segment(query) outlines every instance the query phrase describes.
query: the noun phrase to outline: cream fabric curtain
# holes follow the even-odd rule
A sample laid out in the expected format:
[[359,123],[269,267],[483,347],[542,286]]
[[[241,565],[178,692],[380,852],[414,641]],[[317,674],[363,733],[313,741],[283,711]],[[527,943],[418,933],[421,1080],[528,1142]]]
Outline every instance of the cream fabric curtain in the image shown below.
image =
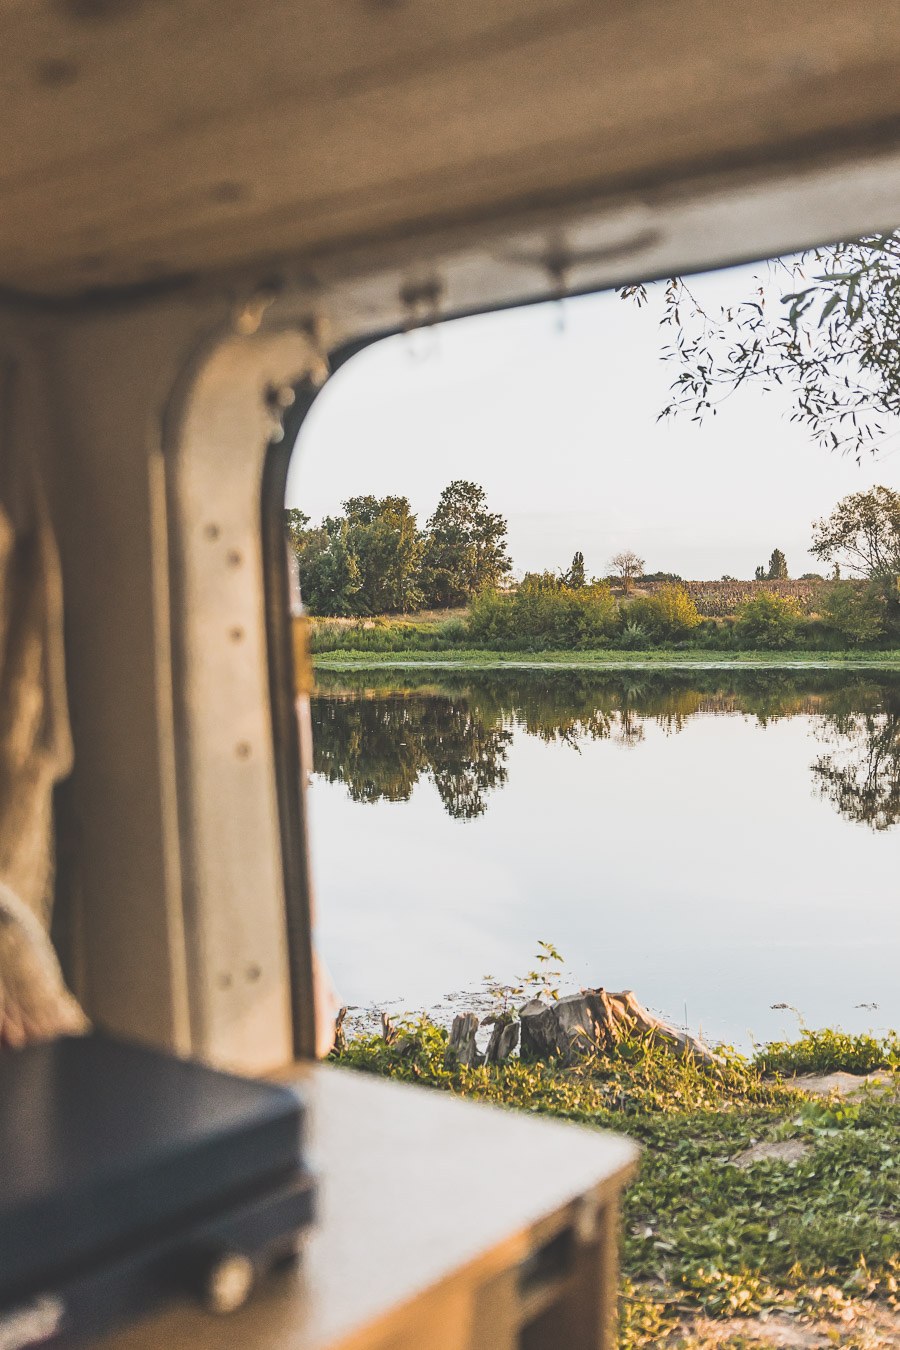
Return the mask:
[[65,987],[48,935],[53,890],[53,788],[72,767],[72,746],[65,691],[61,570],[53,533],[39,478],[39,464],[17,422],[17,370],[12,360],[3,365],[0,387],[0,1048],[21,1046],[28,1041],[84,1027],[84,1017]]

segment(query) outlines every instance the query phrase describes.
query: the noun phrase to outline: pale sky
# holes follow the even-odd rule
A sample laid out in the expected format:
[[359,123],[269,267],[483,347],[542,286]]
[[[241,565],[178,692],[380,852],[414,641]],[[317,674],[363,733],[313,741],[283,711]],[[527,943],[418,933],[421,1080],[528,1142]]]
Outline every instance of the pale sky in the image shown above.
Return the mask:
[[[445,323],[433,329],[384,340],[352,358],[323,389],[303,427],[291,466],[286,504],[301,507],[317,522],[352,494],[407,495],[423,527],[443,487],[454,478],[473,479],[485,488],[490,506],[508,517],[510,552],[516,571],[566,568],[579,548],[589,575],[606,573],[610,556],[622,548],[634,548],[646,561],[647,571],[669,570],[690,579],[750,577],[776,546],[785,552],[791,576],[824,569],[808,553],[813,518],[828,514],[841,496],[881,483],[900,489],[900,428],[888,447],[862,463],[818,448],[807,431],[788,421],[788,398],[749,386],[724,402],[716,415],[699,427],[685,414],[657,423],[677,368],[659,355],[669,330],[658,327],[658,306],[644,309],[608,293]],[[704,305],[714,308],[747,296],[760,270],[757,266],[708,275],[691,283]]]

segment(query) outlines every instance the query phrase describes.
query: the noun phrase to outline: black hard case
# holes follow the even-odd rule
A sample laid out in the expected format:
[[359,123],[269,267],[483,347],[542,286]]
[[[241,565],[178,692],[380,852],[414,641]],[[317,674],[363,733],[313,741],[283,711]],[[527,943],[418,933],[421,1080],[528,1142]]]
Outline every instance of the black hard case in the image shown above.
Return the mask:
[[61,1328],[71,1334],[90,1333],[183,1287],[190,1271],[216,1250],[237,1250],[260,1264],[290,1245],[290,1238],[312,1217],[314,1190],[303,1160],[303,1102],[293,1089],[233,1076],[156,1051],[96,1036],[63,1039],[0,1057],[0,1316],[39,1296],[52,1295],[62,1303]]

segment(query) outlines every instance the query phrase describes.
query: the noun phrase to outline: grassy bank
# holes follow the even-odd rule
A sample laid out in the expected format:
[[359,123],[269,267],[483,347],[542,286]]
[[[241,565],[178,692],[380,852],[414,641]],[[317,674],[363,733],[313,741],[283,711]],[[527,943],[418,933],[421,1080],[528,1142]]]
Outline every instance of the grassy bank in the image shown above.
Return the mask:
[[[831,1345],[858,1347],[895,1344],[900,1331],[897,1294],[900,1277],[900,1102],[895,1094],[875,1088],[851,1105],[798,1092],[781,1073],[892,1070],[898,1062],[898,1042],[811,1032],[793,1044],[771,1047],[751,1061],[732,1056],[720,1070],[702,1070],[640,1042],[620,1043],[615,1053],[569,1068],[514,1059],[501,1066],[462,1068],[447,1055],[447,1032],[425,1021],[411,1026],[399,1048],[371,1035],[353,1041],[337,1061],[351,1068],[409,1081],[470,1098],[630,1134],[644,1147],[639,1176],[626,1193],[622,1223],[621,1350],[656,1347]],[[788,1141],[794,1144],[794,1161],[771,1158],[747,1164],[739,1156],[752,1145]]]
[[730,668],[751,666],[824,668],[838,666],[878,669],[900,669],[900,650],[876,651],[741,651],[721,652],[673,647],[636,652],[602,649],[579,651],[546,650],[533,652],[488,650],[473,648],[446,648],[438,650],[358,651],[338,649],[313,653],[316,666],[339,668],[428,666],[448,669],[469,667],[528,668],[547,665],[576,669],[591,668],[715,667]]

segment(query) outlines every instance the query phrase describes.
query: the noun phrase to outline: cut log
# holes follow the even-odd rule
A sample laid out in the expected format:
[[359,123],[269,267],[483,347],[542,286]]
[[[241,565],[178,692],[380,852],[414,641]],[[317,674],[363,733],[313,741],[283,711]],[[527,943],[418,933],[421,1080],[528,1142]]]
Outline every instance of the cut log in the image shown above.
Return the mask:
[[477,1048],[475,1037],[479,1026],[479,1019],[475,1013],[464,1013],[453,1018],[446,1058],[450,1062],[472,1067],[481,1063],[483,1058]]
[[486,1063],[501,1063],[506,1061],[518,1044],[519,1038],[520,1025],[512,1014],[505,1014],[495,1020],[490,1040],[486,1051],[485,1058]]

